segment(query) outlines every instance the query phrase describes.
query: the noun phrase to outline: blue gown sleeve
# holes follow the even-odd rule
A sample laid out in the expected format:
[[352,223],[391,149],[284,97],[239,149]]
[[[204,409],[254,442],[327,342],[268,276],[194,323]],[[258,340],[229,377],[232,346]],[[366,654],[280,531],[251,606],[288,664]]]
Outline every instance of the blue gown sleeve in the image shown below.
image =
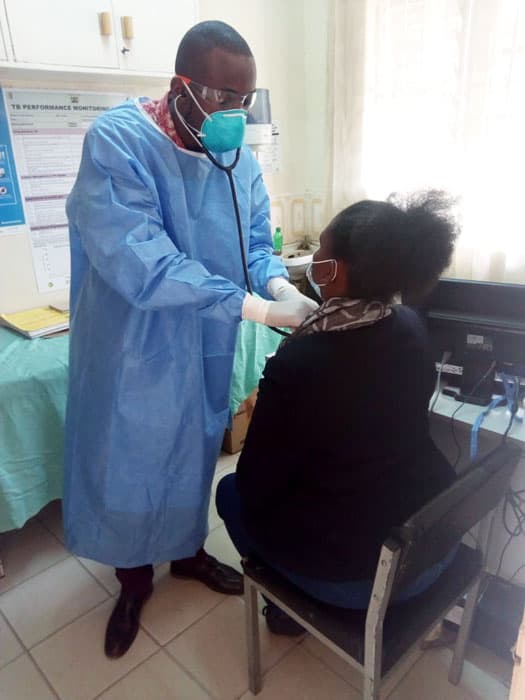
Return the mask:
[[267,290],[268,281],[275,277],[290,278],[280,256],[273,255],[273,250],[270,221],[270,202],[259,165],[253,157],[253,164],[252,169],[254,177],[252,182],[250,239],[247,259],[251,282],[255,292],[267,299],[272,299]]
[[216,320],[227,322],[240,319],[243,300],[246,292],[224,277],[210,274],[202,264],[188,257],[177,248],[163,227],[160,205],[153,190],[141,179],[140,170],[129,149],[120,136],[117,129],[106,126],[91,129],[86,135],[80,168],[75,186],[68,200],[67,209],[70,226],[76,229],[82,245],[91,264],[104,281],[135,307],[145,310],[157,310],[170,307],[192,308]]

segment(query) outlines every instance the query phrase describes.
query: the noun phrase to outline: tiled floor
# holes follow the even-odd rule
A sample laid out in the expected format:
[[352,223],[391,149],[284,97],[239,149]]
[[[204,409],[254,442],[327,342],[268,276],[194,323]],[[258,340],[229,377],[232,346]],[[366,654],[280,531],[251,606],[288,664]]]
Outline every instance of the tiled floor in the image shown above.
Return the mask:
[[[130,652],[117,662],[106,659],[103,652],[104,629],[118,589],[112,570],[94,562],[70,556],[64,547],[59,503],[55,501],[20,531],[0,535],[0,555],[5,563],[7,576],[0,580],[0,700],[166,700],[248,700],[244,630],[244,601],[212,592],[198,582],[171,579],[167,565],[157,568],[155,593],[144,609],[142,628]],[[313,638],[291,639],[271,636],[262,623],[262,650],[266,674],[260,700],[360,700],[359,676]],[[391,700],[503,700],[507,697],[511,667],[479,648],[471,649],[461,684],[455,688],[446,681],[450,652],[446,649],[428,652],[412,660],[386,690]],[[205,548],[217,557],[238,567],[238,557],[212,504],[210,511],[210,534]],[[236,456],[223,455],[218,462],[216,478],[234,468]]]

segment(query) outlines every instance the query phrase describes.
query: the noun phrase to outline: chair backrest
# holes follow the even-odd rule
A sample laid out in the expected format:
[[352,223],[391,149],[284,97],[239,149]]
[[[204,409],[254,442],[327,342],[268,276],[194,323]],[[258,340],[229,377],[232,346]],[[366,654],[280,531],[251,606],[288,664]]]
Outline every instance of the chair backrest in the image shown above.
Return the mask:
[[405,522],[403,526],[394,530],[391,536],[401,544],[402,550],[393,585],[392,594],[407,586],[429,567],[443,559],[468,531],[496,507],[507,490],[514,471],[521,457],[522,449],[518,447],[504,443],[476,462],[449,487],[422,508]]

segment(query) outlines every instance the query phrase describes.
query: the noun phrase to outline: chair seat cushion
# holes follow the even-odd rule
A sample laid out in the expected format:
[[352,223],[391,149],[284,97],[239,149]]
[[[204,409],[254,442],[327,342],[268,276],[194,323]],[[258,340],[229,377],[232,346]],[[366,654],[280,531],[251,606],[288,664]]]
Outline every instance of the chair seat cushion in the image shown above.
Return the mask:
[[[406,602],[392,605],[385,616],[383,631],[383,654],[382,675],[386,674],[413,644],[417,642],[434,623],[439,621],[452,604],[462,596],[480,573],[482,568],[481,553],[465,545],[461,545],[452,563],[435,583],[422,594]],[[347,610],[322,603],[307,595],[260,560],[251,558],[243,562],[244,571],[254,582],[262,586],[298,615],[303,621],[310,624],[359,663],[364,664],[364,643],[366,611]]]

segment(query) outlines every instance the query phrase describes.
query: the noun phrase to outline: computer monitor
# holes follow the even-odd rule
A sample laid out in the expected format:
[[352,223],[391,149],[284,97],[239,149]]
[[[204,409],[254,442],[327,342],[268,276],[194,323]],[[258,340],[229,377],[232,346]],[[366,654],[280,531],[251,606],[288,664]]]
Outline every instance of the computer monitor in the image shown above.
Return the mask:
[[487,406],[496,388],[495,382],[500,373],[505,373],[525,379],[525,285],[494,283],[453,279],[440,279],[437,285],[423,303],[421,309],[427,320],[433,357],[438,364],[446,357],[443,372],[450,385],[457,387],[457,400]]

